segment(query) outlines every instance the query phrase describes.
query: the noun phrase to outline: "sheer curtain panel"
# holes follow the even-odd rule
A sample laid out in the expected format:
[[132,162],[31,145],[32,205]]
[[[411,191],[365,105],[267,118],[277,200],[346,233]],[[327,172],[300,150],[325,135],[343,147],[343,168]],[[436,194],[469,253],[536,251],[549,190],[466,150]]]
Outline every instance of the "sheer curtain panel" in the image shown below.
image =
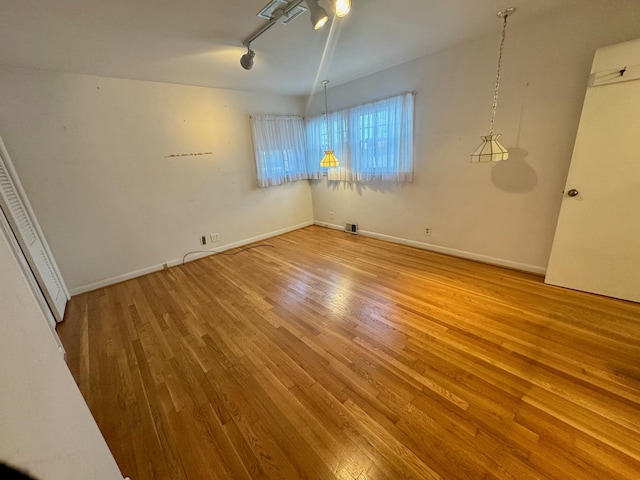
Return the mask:
[[354,107],[349,110],[349,132],[350,160],[348,180],[359,182],[384,181],[389,182],[412,182],[413,175],[413,93],[407,93],[371,103]]
[[408,92],[399,95],[342,110],[329,114],[329,132],[323,115],[306,119],[307,153],[310,164],[309,168],[319,170],[319,163],[325,150],[331,145],[341,166],[327,169],[328,180],[358,182],[411,182],[413,178],[413,140],[414,92]]
[[256,115],[251,119],[258,184],[259,187],[267,187],[310,178],[306,162],[305,139],[305,132],[303,118],[295,116]]
[[[348,161],[349,154],[347,132],[348,118],[345,110],[329,114],[329,121],[330,139],[327,130],[327,122],[324,115],[319,116],[307,119],[306,125],[307,158],[309,171],[313,173],[313,179],[320,179],[325,171],[334,174],[344,169]],[[320,167],[320,162],[324,155],[324,152],[331,148],[340,162],[340,166],[327,169]]]

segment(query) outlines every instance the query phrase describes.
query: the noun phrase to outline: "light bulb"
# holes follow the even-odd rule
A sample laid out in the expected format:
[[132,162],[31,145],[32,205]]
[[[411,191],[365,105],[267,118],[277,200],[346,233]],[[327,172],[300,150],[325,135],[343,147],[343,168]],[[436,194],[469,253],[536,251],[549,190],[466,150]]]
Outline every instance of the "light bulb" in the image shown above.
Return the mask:
[[341,18],[345,16],[350,12],[351,6],[351,0],[336,0],[335,7],[335,11],[337,16]]

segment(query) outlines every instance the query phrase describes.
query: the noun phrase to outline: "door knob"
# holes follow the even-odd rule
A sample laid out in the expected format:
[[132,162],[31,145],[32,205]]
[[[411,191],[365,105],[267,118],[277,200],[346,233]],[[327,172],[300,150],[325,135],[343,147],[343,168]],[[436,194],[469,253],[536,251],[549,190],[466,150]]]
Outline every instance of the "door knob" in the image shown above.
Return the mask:
[[579,191],[575,189],[570,189],[567,193],[568,196],[573,197],[577,196],[579,193]]

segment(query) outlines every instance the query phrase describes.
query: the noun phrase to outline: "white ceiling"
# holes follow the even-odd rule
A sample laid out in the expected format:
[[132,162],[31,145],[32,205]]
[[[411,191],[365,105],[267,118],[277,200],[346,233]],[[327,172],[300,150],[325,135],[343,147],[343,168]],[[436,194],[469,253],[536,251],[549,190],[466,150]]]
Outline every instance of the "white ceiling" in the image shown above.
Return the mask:
[[[12,65],[115,77],[305,96],[319,88],[319,79],[328,78],[334,86],[468,40],[500,31],[501,23],[495,12],[510,6],[518,6],[518,13],[509,21],[514,25],[525,22],[542,13],[590,0],[352,0],[353,8],[348,18],[336,19],[320,31],[312,30],[308,12],[288,25],[277,24],[253,43],[256,54],[254,69],[246,72],[238,63],[245,50],[241,43],[266,21],[255,16],[270,0],[0,0],[0,62]],[[328,12],[330,0],[320,0]]]

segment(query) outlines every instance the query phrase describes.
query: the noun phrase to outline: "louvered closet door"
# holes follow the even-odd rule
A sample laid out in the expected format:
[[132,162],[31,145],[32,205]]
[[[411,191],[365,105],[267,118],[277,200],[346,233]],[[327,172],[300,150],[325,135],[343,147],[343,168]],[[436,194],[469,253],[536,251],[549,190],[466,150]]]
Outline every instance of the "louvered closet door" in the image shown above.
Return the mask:
[[68,297],[67,293],[54,261],[50,256],[39,231],[38,225],[26,198],[20,194],[22,190],[12,166],[8,153],[1,138],[0,140],[0,206],[9,222],[18,242],[57,321],[62,321]]

